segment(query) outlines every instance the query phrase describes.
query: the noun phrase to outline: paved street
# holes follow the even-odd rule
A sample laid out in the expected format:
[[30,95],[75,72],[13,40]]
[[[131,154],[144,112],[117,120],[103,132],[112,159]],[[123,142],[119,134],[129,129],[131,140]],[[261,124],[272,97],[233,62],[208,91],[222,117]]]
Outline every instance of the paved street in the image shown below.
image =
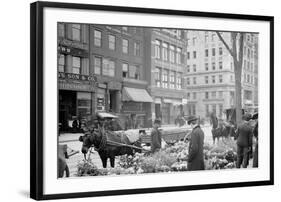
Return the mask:
[[[67,163],[69,167],[70,171],[70,176],[75,176],[75,175],[77,171],[77,166],[78,162],[80,162],[84,159],[84,155],[81,152],[81,147],[82,143],[78,141],[79,136],[84,135],[80,133],[64,133],[66,134],[61,134],[59,137],[59,144],[66,144],[69,148],[79,152],[79,153],[72,156],[68,159],[67,158]],[[202,128],[205,134],[205,142],[210,143],[212,143],[211,128],[209,125],[207,125],[203,127]],[[93,162],[98,168],[102,168],[102,164],[100,159],[98,153],[93,150],[91,150],[95,153],[91,154],[91,158]],[[171,125],[165,125],[167,126],[162,126],[162,128],[168,129],[176,128],[178,127]],[[186,126],[181,127],[185,129]],[[109,160],[108,161],[108,165],[110,165]]]

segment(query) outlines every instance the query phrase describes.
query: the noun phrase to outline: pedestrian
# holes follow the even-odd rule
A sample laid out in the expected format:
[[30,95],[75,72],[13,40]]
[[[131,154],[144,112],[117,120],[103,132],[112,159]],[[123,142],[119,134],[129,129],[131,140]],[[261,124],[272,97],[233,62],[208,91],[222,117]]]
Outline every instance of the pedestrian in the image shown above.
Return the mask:
[[157,119],[154,122],[153,128],[151,134],[151,153],[154,153],[160,150],[161,148],[161,142],[162,138],[161,131],[160,132],[159,128],[161,125],[161,121]]
[[251,115],[249,114],[244,114],[242,118],[242,123],[239,124],[238,127],[236,135],[237,143],[237,158],[236,167],[239,168],[240,168],[242,164],[243,169],[244,168],[248,167],[250,154],[252,151],[252,130],[249,124],[249,120],[251,119]]
[[255,148],[253,158],[253,167],[257,168],[258,166],[258,120],[254,128],[253,133],[253,134],[256,139]]
[[192,131],[190,135],[189,151],[188,158],[188,162],[187,166],[189,171],[198,170],[203,170],[205,169],[204,164],[203,146],[204,144],[204,133],[199,124],[198,119],[196,116],[189,116],[187,122],[192,128]]

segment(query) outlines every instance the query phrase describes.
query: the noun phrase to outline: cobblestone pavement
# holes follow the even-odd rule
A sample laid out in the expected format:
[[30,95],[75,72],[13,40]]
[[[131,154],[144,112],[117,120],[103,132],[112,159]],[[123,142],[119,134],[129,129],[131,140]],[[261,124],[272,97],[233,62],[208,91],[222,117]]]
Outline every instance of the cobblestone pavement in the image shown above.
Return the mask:
[[[67,144],[68,148],[77,151],[79,151],[79,153],[74,155],[70,157],[66,160],[70,170],[70,176],[75,176],[75,175],[77,171],[77,164],[82,161],[83,161],[84,157],[84,156],[81,152],[81,142],[78,141],[79,136],[84,135],[80,133],[64,133],[66,134],[61,134],[59,137],[59,144]],[[93,150],[91,150],[95,152],[91,154],[91,159],[94,164],[99,168],[102,168],[102,164],[99,156],[97,152]],[[203,127],[202,128],[205,134],[205,142],[211,143],[212,142],[211,133],[211,128],[208,124],[207,126]],[[176,126],[170,125],[166,126],[161,127],[163,128],[176,128]],[[110,165],[109,160],[108,158],[108,166]]]
[[[59,144],[67,144],[68,147],[73,150],[78,151],[79,151],[79,153],[72,156],[68,159],[66,160],[70,170],[70,175],[71,177],[75,176],[75,175],[77,171],[77,164],[82,161],[83,161],[84,157],[84,156],[81,152],[81,145],[82,143],[78,141],[79,136],[84,134],[75,133],[77,134],[69,133],[65,133],[67,134],[61,134],[59,137]],[[210,125],[206,125],[201,127],[204,132],[205,136],[205,143],[213,144],[212,136],[211,131],[211,127]],[[102,168],[102,164],[99,156],[97,152],[93,150],[91,150],[95,152],[91,154],[91,159],[94,164],[99,168]],[[252,160],[250,160],[249,168],[250,167],[252,166]],[[109,160],[108,158],[108,166],[110,165]],[[176,127],[174,126],[165,126],[168,127]],[[118,160],[116,158],[116,164]]]

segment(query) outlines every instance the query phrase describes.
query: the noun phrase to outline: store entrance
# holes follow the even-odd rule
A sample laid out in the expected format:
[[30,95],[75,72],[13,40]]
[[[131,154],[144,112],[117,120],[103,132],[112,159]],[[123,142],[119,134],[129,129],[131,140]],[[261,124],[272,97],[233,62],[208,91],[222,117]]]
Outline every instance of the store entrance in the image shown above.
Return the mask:
[[117,106],[118,108],[117,103],[117,92],[119,91],[115,90],[109,90],[109,104],[108,102],[109,106],[109,111],[112,112],[117,112]]
[[69,122],[71,120],[76,116],[76,92],[74,91],[60,90],[59,93],[59,121],[60,131],[68,131],[71,126]]

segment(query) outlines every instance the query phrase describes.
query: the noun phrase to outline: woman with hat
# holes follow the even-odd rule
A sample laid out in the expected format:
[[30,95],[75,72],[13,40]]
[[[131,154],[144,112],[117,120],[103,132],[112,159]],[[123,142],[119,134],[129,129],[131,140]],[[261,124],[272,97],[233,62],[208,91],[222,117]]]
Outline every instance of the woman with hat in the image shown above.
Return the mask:
[[198,123],[198,118],[195,116],[190,116],[189,118],[188,116],[187,123],[192,126],[192,131],[190,135],[189,151],[188,160],[188,164],[187,166],[189,171],[198,170],[203,170],[205,169],[204,164],[203,146],[204,144],[204,133]]

